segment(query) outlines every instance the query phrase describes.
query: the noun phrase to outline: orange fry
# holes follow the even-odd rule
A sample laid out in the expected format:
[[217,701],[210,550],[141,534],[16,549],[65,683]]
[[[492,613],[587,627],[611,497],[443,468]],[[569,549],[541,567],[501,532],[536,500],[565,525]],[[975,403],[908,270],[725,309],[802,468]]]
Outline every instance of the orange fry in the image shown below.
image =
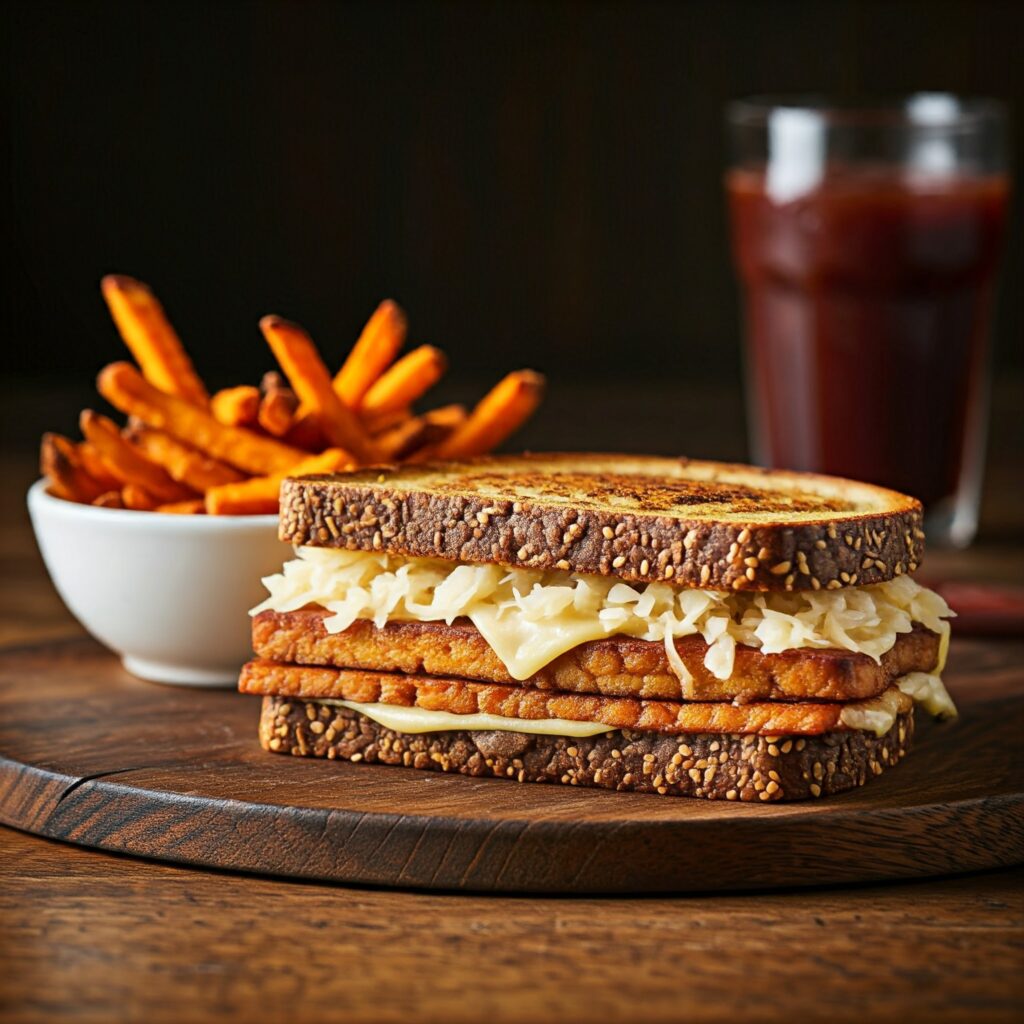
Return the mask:
[[146,285],[129,277],[109,274],[101,282],[102,292],[116,326],[147,380],[161,390],[178,396],[195,405],[206,407],[208,395],[177,335],[156,298]]
[[121,495],[124,508],[139,511],[152,511],[156,509],[159,500],[142,486],[132,483],[128,483],[122,488]]
[[364,396],[373,384],[393,361],[404,343],[407,329],[407,320],[401,308],[391,300],[383,300],[368,321],[333,382],[334,390],[349,408],[358,408]]
[[416,417],[411,417],[377,436],[375,440],[385,458],[391,461],[404,460],[424,449],[433,449],[466,419],[465,407],[458,405],[450,405],[433,410]]
[[430,425],[451,431],[462,425],[467,420],[467,413],[465,407],[460,404],[450,404],[423,413],[423,417]]
[[168,503],[157,506],[155,510],[162,513],[177,514],[205,514],[204,498],[197,498],[174,503]]
[[56,496],[75,502],[90,503],[100,496],[107,488],[91,476],[83,467],[75,444],[65,437],[54,433],[44,433],[40,450],[40,472],[51,481],[48,489]]
[[183,486],[172,479],[163,468],[153,463],[122,437],[116,424],[91,410],[84,410],[80,417],[80,426],[85,437],[94,447],[112,475],[116,477],[125,485],[136,485],[144,489],[156,499],[163,502],[182,500],[193,495],[192,490]]
[[267,391],[260,401],[258,413],[258,424],[269,434],[276,437],[285,437],[293,423],[298,402],[294,392],[289,388],[274,388]]
[[467,420],[466,408],[460,403],[436,408],[425,413],[421,416],[428,425],[428,429],[416,447],[407,449],[402,461],[421,463],[433,458],[439,445]]
[[282,440],[293,447],[301,449],[306,453],[323,451],[328,443],[314,417],[309,413],[296,415],[288,431]]
[[92,501],[92,506],[122,509],[125,507],[121,492],[118,490],[112,490],[104,493]]
[[510,373],[491,390],[477,405],[463,424],[455,429],[433,452],[438,458],[451,459],[468,457],[488,452],[500,444],[526,421],[536,408],[542,398],[545,382],[543,376],[531,370],[521,370]]
[[[323,450],[328,444],[313,414],[303,410],[301,403],[284,438],[286,442],[300,448],[313,451]],[[386,430],[398,425],[413,415],[410,409],[404,408],[364,417],[360,412],[360,421],[365,432],[372,438]]]
[[351,455],[342,449],[330,449],[315,456],[311,456],[294,466],[288,472],[253,478],[243,482],[230,484],[215,488],[207,492],[205,500],[206,511],[213,515],[277,513],[280,487],[285,477],[334,472],[354,466]]
[[387,369],[369,388],[362,401],[361,410],[364,414],[377,414],[403,408],[412,404],[438,381],[447,368],[447,360],[441,349],[428,345],[423,345],[410,352]]
[[260,403],[260,393],[257,388],[247,385],[221,389],[210,399],[210,410],[215,418],[224,425],[238,427],[249,427],[255,424]]
[[409,407],[404,408],[360,418],[365,430],[373,437],[399,426],[414,415]]
[[244,479],[244,474],[225,463],[204,454],[184,444],[165,432],[142,426],[133,426],[128,428],[126,435],[131,442],[144,453],[146,457],[164,468],[171,478],[195,491],[202,493],[211,488]]
[[90,476],[105,488],[107,492],[119,490],[123,482],[109,471],[95,447],[86,441],[82,441],[76,447],[77,453],[83,467]]
[[390,462],[397,462],[413,451],[421,447],[426,443],[429,427],[423,417],[416,416],[408,418],[399,424],[383,432],[375,438],[383,460]]
[[260,327],[277,360],[302,404],[315,418],[318,425],[332,446],[346,449],[362,463],[372,463],[377,457],[377,452],[355,415],[332,388],[329,375],[321,360],[311,339],[301,327],[275,316],[266,316],[260,322]]
[[178,397],[166,394],[153,387],[129,363],[109,364],[98,376],[97,387],[103,397],[123,413],[135,416],[150,426],[163,430],[189,445],[242,470],[257,474],[285,472],[305,457],[306,453],[269,438],[262,437],[244,429],[223,425],[207,412],[191,405]]

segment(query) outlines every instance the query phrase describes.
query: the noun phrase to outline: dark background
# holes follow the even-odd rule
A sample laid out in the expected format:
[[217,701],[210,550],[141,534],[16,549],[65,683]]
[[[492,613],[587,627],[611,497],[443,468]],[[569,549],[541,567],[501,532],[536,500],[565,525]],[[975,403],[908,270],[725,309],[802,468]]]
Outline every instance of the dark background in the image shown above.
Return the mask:
[[[446,347],[458,374],[484,378],[521,364],[539,367],[557,380],[658,378],[681,386],[739,381],[739,317],[728,252],[721,176],[726,154],[722,108],[730,98],[765,91],[823,91],[845,95],[937,89],[1002,97],[1014,107],[1024,94],[1024,3],[723,2],[672,4],[9,3],[3,16],[8,124],[5,136],[3,373],[27,385],[84,379],[124,352],[101,303],[96,282],[106,271],[128,272],[153,284],[211,386],[255,380],[270,361],[255,324],[262,313],[277,312],[305,323],[334,365],[380,297],[393,296],[409,310],[412,340]],[[1024,315],[1018,287],[1024,263],[1019,201],[1010,235],[997,328],[999,364],[1020,370]],[[1024,134],[1017,126],[1015,149],[1019,168]]]

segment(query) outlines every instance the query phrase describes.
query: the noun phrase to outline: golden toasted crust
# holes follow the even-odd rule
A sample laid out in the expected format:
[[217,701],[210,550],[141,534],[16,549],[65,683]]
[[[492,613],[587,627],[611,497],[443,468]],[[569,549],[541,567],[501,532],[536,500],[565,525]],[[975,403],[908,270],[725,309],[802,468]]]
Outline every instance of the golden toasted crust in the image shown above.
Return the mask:
[[609,455],[557,453],[498,457],[422,466],[382,467],[345,474],[287,479],[281,489],[280,538],[293,544],[391,552],[397,554],[532,568],[556,568],[638,581],[670,580],[674,585],[763,591],[826,588],[880,582],[916,569],[924,552],[920,502],[893,491],[829,477],[683,459]]
[[[601,723],[612,729],[627,729],[672,734],[715,732],[772,735],[816,735],[845,729],[839,716],[849,704],[756,702],[740,706],[727,703],[658,701],[563,693],[453,679],[281,664],[267,661],[254,661],[244,665],[238,686],[241,692],[306,699],[338,699],[364,703],[380,703],[460,714],[485,714],[534,720],[555,719]],[[901,713],[912,708],[912,700],[894,687],[890,692]]]
[[617,791],[737,801],[772,802],[822,797],[861,786],[903,758],[911,743],[914,725],[913,710],[901,713],[885,735],[853,730],[799,738],[708,733],[675,737],[653,732],[622,731],[577,738],[498,731],[465,730],[411,734],[394,731],[349,708],[312,701],[264,697],[258,734],[265,750],[279,753],[455,773],[473,777],[593,787]]
[[622,636],[588,642],[561,656],[529,679],[517,683],[471,622],[389,622],[379,629],[367,620],[358,620],[342,633],[328,634],[322,622],[329,613],[317,607],[286,613],[263,611],[252,620],[253,650],[259,658],[272,661],[396,673],[432,675],[613,697],[748,702],[756,700],[859,700],[880,694],[898,677],[913,671],[932,671],[938,658],[939,637],[921,626],[898,637],[895,647],[883,656],[881,666],[866,655],[832,649],[801,649],[769,655],[744,645],[737,648],[734,671],[729,679],[719,680],[703,665],[708,646],[698,635],[676,640],[676,648],[693,681],[684,685],[670,668],[663,644]]

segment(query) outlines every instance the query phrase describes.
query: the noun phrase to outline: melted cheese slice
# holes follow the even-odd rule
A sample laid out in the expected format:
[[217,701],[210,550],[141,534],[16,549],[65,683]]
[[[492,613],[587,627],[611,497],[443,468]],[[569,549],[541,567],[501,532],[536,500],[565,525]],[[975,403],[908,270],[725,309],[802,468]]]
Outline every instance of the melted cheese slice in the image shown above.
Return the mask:
[[866,701],[857,702],[844,707],[840,714],[840,723],[847,728],[853,730],[872,732],[877,736],[882,736],[892,728],[898,715],[904,706],[900,693],[889,690],[876,697]]
[[940,719],[948,719],[957,717],[958,712],[940,677],[936,674],[914,672],[901,677],[895,681],[895,685],[904,693],[911,697],[931,714]]
[[420,733],[457,730],[480,731],[502,731],[556,736],[585,737],[617,731],[603,724],[559,719],[522,719],[483,713],[461,715],[442,711],[382,703],[362,703],[344,700],[323,699],[317,702],[345,707],[364,715],[388,729],[404,733]]
[[474,611],[470,619],[512,676],[519,681],[530,678],[560,656],[584,643],[605,638],[609,635],[606,625],[595,615],[582,615],[565,610],[549,619],[538,621],[519,616],[502,615],[498,608],[485,606]]

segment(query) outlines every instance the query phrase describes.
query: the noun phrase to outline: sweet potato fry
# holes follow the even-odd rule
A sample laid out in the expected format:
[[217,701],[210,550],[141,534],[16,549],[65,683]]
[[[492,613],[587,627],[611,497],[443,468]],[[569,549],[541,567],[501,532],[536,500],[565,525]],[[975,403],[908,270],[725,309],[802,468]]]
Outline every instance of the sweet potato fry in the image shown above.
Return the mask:
[[451,431],[461,426],[467,420],[467,412],[465,406],[458,404],[451,404],[423,412],[423,418],[433,426]]
[[423,449],[433,449],[466,419],[465,407],[451,404],[408,419],[377,436],[375,440],[381,450],[383,457],[390,461],[403,461]]
[[540,399],[545,379],[531,370],[514,372],[497,384],[469,414],[462,405],[449,405],[416,415],[412,407],[445,372],[448,360],[438,348],[424,344],[398,359],[408,329],[404,312],[392,300],[381,301],[333,379],[304,329],[277,317],[265,317],[259,324],[283,372],[266,372],[258,388],[247,385],[222,389],[211,398],[156,297],[147,285],[128,277],[112,275],[102,279],[102,291],[114,321],[139,367],[121,361],[103,368],[97,379],[98,391],[129,420],[126,429],[87,409],[80,420],[85,439],[78,444],[53,433],[44,436],[39,460],[51,494],[100,507],[155,510],[171,514],[241,514],[277,511],[279,484],[286,476],[347,469],[382,461],[420,463],[435,457],[454,458],[490,451],[523,423]]
[[354,461],[349,453],[340,449],[330,449],[317,455],[311,456],[296,465],[289,471],[250,479],[244,482],[229,484],[209,490],[205,498],[205,508],[209,514],[226,515],[277,513],[280,485],[284,477],[321,473],[328,473],[355,466]]
[[364,396],[385,369],[392,363],[405,341],[407,321],[404,313],[398,305],[391,300],[384,300],[377,308],[368,321],[333,382],[334,390],[350,409],[358,408]]
[[210,399],[210,410],[215,418],[224,425],[236,427],[250,427],[256,424],[261,395],[257,388],[247,385],[221,389]]
[[264,393],[259,405],[258,416],[258,424],[269,434],[276,437],[284,437],[292,426],[298,402],[294,392],[289,388],[273,388]]
[[194,496],[194,492],[173,480],[161,467],[152,462],[122,437],[116,424],[91,410],[84,410],[80,417],[80,426],[85,437],[96,450],[111,474],[119,479],[123,485],[135,485],[142,488],[159,502],[176,501]]
[[174,514],[205,514],[205,508],[204,499],[200,498],[196,498],[180,502],[163,504],[156,507],[156,511],[163,513]]
[[510,373],[491,390],[477,405],[463,424],[452,432],[437,448],[434,454],[443,459],[464,458],[484,453],[496,447],[523,424],[536,408],[542,398],[545,382],[543,376],[531,370],[521,370]]
[[298,412],[287,432],[282,439],[286,443],[295,448],[302,449],[305,454],[322,451],[329,445],[315,419],[311,414]]
[[288,389],[288,384],[283,374],[275,370],[271,370],[264,373],[259,386],[260,394],[264,395],[271,391],[283,389]]
[[63,483],[57,478],[47,475],[47,481],[46,492],[52,496],[76,503],[85,503]]
[[407,448],[401,460],[415,463],[422,463],[434,457],[438,446],[467,420],[466,408],[460,404],[453,404],[428,411],[421,416],[429,426],[416,446]]
[[179,397],[195,405],[205,407],[208,401],[208,395],[177,335],[156,298],[145,284],[125,276],[107,275],[101,282],[102,292],[116,326],[147,380],[159,389]]
[[81,503],[91,503],[107,489],[83,468],[74,443],[61,435],[47,432],[43,436],[40,451],[40,472],[50,480],[49,489],[55,496]]
[[423,417],[413,416],[377,436],[375,440],[383,460],[389,462],[401,461],[406,455],[420,447],[426,442],[429,427]]
[[132,483],[128,483],[123,487],[121,492],[124,508],[139,511],[154,511],[160,501],[143,486]]
[[120,490],[111,490],[104,493],[92,501],[92,505],[100,507],[105,507],[121,509],[125,507],[122,495]]
[[[301,403],[287,432],[283,438],[287,443],[304,450],[316,452],[325,449],[329,443],[318,424],[317,417],[309,412],[304,412]],[[410,409],[406,408],[365,418],[359,417],[364,431],[372,439],[377,435],[398,425],[413,415]]]
[[260,327],[277,360],[302,404],[316,419],[317,424],[332,446],[346,449],[361,463],[371,463],[378,457],[375,448],[350,407],[343,402],[332,387],[330,377],[311,339],[301,327],[274,316],[266,316],[260,322]]
[[122,481],[109,471],[95,447],[85,440],[79,443],[76,447],[81,464],[88,474],[109,492],[118,491],[122,485]]
[[225,463],[204,454],[184,444],[165,432],[144,426],[130,426],[126,431],[127,438],[149,459],[163,468],[171,478],[193,490],[202,493],[213,487],[244,480],[244,474]]
[[361,412],[365,415],[372,415],[404,408],[412,404],[438,381],[447,368],[447,359],[442,351],[430,345],[423,345],[413,350],[393,364],[370,386],[361,403]]
[[305,457],[307,453],[270,438],[262,437],[244,429],[223,425],[205,410],[201,410],[177,397],[163,393],[147,382],[129,363],[110,364],[99,375],[97,383],[100,394],[123,413],[135,416],[150,426],[160,429],[195,448],[240,469],[257,474],[285,472]]
[[390,411],[361,418],[364,428],[371,437],[375,437],[402,424],[406,420],[412,418],[414,414],[409,407]]

